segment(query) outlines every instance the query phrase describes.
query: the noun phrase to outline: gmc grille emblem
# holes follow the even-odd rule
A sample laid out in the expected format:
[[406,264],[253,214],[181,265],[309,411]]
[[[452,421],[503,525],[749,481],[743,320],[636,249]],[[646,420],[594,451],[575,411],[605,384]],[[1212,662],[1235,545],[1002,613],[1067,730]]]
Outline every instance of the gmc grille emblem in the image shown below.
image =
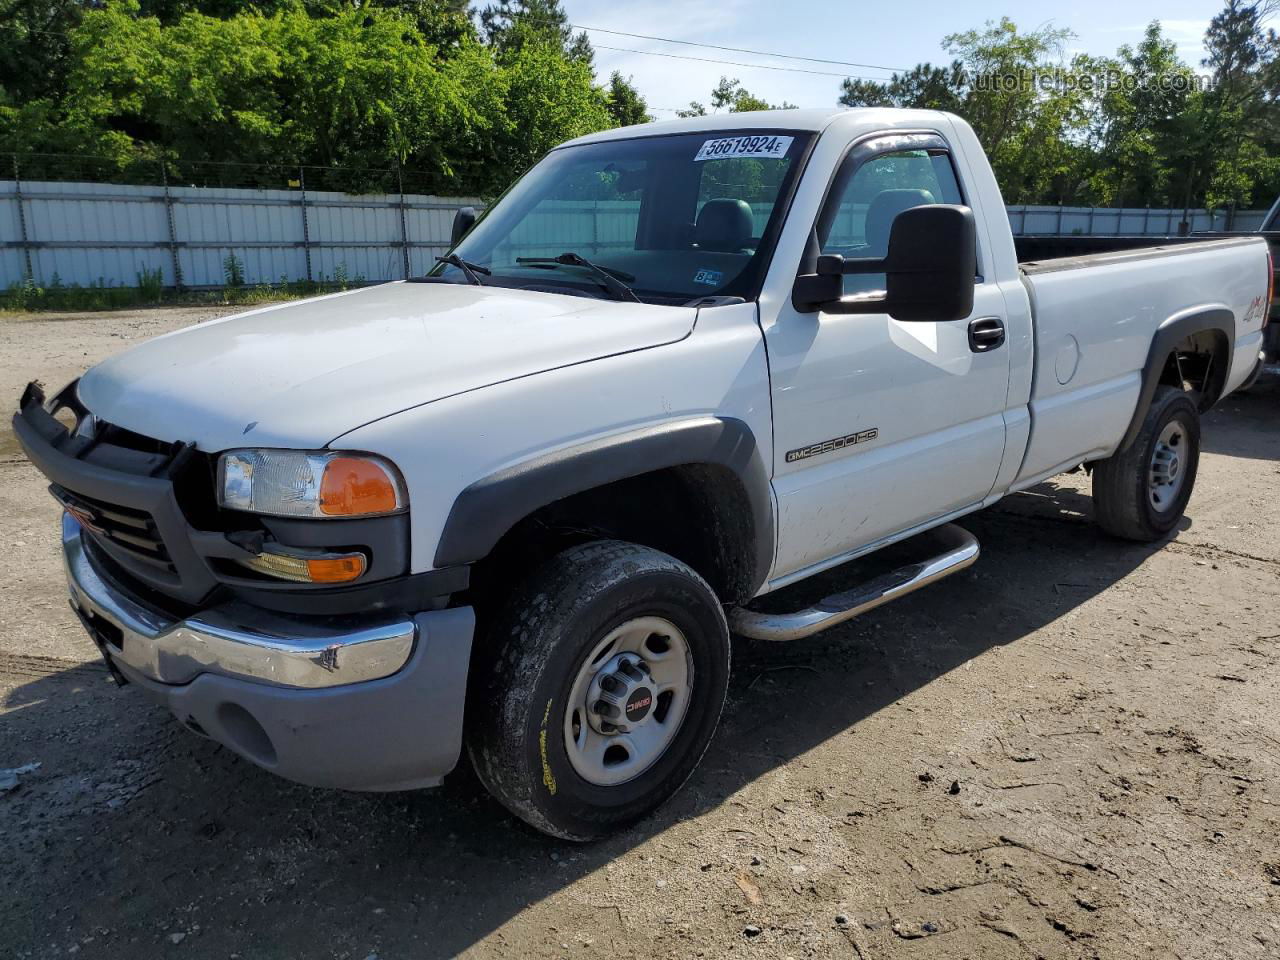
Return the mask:
[[63,506],[65,511],[75,519],[83,528],[95,533],[101,534],[105,533],[104,529],[98,524],[96,514],[81,505],[63,501]]

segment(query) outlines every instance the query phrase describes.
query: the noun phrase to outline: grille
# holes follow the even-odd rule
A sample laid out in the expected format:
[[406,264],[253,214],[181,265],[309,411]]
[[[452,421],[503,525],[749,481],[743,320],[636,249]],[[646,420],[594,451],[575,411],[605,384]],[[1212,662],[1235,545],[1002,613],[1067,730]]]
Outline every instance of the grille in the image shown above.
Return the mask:
[[114,547],[131,557],[159,570],[176,575],[176,570],[152,517],[146,512],[121,506],[106,504],[59,489],[57,495],[69,512],[79,520],[84,528],[106,547]]
[[[218,583],[193,541],[204,515],[188,516],[184,505],[189,499],[202,500],[211,485],[208,456],[198,453],[192,443],[157,441],[94,418],[79,400],[75,383],[48,402],[39,386],[31,383],[22,397],[20,412],[14,423],[33,463],[54,482],[49,489],[83,528],[85,545],[104,573],[138,582],[140,593],[186,604],[201,603]],[[75,414],[75,430],[68,431],[64,412]],[[216,507],[204,504],[206,513]]]

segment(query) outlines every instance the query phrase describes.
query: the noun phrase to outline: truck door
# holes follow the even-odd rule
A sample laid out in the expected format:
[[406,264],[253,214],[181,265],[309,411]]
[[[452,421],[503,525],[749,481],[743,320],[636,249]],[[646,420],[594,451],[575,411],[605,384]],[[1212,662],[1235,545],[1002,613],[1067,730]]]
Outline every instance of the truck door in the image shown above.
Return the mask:
[[[969,318],[946,322],[898,322],[886,314],[858,315],[798,312],[788,298],[765,331],[770,364],[775,437],[774,481],[779,510],[779,543],[773,580],[820,565],[981,501],[993,488],[1005,444],[1004,412],[1010,373],[1009,349],[1003,344],[1004,301],[998,286],[976,275],[974,309]],[[814,227],[821,251],[852,257],[884,257],[894,216],[918,204],[967,202],[946,142],[935,134],[888,135],[856,144],[840,165]],[[845,276],[845,294],[884,288],[884,276]],[[979,233],[979,275],[985,260]]]

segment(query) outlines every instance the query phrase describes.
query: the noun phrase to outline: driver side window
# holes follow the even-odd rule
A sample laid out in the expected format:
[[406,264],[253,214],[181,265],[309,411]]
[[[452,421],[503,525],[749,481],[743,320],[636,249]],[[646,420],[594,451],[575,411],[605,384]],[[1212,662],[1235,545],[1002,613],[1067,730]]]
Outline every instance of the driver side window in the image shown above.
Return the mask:
[[[863,162],[846,180],[826,236],[820,238],[822,254],[838,254],[851,259],[877,259],[886,256],[892,222],[900,212],[917,206],[932,204],[962,204],[963,200],[949,155],[943,150],[905,150],[881,154]],[[885,288],[884,274],[846,275],[843,289],[846,295]],[[845,163],[858,162],[852,156]]]

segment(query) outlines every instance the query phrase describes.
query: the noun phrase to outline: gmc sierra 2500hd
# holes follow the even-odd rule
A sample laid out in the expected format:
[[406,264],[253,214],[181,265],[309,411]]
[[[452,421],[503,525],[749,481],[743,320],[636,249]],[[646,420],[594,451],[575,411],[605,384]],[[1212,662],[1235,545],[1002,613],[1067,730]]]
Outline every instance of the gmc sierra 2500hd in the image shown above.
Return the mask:
[[[1196,480],[1201,414],[1245,379],[1260,348],[1272,273],[1263,239],[1238,238],[1049,258],[1044,241],[1014,241],[995,179],[972,129],[944,113],[870,109],[731,114],[615,129],[553,149],[479,219],[460,211],[452,251],[426,277],[249,312],[158,338],[103,362],[51,398],[29,386],[13,426],[64,508],[63,537],[72,604],[116,675],[169,708],[182,723],[267,769],[308,784],[369,791],[433,786],[468,752],[483,782],[512,811],[546,833],[573,839],[597,838],[640,818],[678,789],[698,764],[718,723],[730,668],[730,632],[776,641],[803,637],[972,564],[979,545],[950,521],[1082,463],[1091,469],[1098,522],[1117,536],[1155,542],[1176,527]],[[921,560],[794,614],[763,613],[752,601],[795,581],[931,529]]]

